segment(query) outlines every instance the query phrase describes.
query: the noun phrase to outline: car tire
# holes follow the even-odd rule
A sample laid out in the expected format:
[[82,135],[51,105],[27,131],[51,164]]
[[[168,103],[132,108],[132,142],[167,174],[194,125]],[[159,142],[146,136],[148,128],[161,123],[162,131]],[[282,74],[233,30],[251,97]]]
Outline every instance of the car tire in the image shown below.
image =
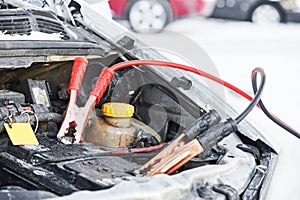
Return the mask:
[[130,0],[126,7],[126,19],[128,20],[131,27],[135,32],[142,33],[157,33],[163,30],[163,28],[173,20],[173,14],[171,6],[167,0]]
[[251,13],[250,16],[250,21],[254,22],[252,23],[263,24],[268,24],[281,23],[285,22],[285,20],[284,13],[281,7],[275,3],[264,3],[258,5],[253,8]]

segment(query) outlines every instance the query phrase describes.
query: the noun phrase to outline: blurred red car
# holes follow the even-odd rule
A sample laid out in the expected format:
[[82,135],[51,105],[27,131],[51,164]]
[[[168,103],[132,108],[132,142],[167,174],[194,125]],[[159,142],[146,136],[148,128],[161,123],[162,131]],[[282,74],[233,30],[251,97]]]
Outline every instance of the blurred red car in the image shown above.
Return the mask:
[[109,3],[114,17],[118,19],[124,19],[128,20],[131,27],[134,31],[139,32],[158,32],[162,30],[166,25],[177,18],[195,13],[200,14],[206,16],[210,16],[214,9],[216,1],[214,0],[110,0]]

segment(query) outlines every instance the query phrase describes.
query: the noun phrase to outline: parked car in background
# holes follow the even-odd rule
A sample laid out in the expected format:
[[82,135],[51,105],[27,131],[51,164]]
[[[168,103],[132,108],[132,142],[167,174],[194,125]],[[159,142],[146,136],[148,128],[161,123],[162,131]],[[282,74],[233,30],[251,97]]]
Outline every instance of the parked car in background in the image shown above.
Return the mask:
[[231,19],[251,21],[255,23],[281,23],[291,21],[296,22],[300,22],[300,14],[299,3],[297,3],[297,0],[274,0],[276,1],[270,0],[217,0],[216,6],[214,11],[211,17]]
[[165,26],[174,20],[181,17],[193,14],[200,14],[206,16],[210,16],[214,9],[216,1],[214,0],[110,0],[109,2],[114,18],[128,20],[131,27],[134,31],[139,32],[158,32],[162,30]]

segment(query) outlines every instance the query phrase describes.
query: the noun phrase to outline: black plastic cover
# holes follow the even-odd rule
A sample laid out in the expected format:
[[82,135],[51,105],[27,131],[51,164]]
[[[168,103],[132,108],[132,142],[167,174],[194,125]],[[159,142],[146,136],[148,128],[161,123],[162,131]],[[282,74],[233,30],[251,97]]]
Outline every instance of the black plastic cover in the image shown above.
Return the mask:
[[108,154],[97,146],[89,143],[83,143],[68,145],[63,144],[54,139],[50,139],[45,135],[41,135],[37,137],[41,145],[15,146],[9,144],[6,152],[0,153],[0,176],[4,178],[1,186],[15,185],[23,187],[27,189],[42,190],[49,191],[58,195],[66,195],[81,190],[97,190],[112,187],[116,182],[124,177],[132,176],[132,172],[140,167],[135,162],[130,162],[120,157],[114,156],[107,156]]

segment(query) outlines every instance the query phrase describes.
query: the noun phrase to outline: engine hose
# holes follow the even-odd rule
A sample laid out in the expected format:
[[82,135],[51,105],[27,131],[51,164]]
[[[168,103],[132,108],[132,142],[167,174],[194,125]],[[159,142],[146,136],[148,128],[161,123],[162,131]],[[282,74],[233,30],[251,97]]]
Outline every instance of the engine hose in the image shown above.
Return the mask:
[[[33,113],[36,115],[16,115],[12,117],[13,119],[13,123],[25,123],[29,121],[32,122],[36,122],[38,118],[39,123],[40,122],[47,122],[51,121],[56,122],[62,122],[63,118],[63,116],[59,114],[55,113]],[[0,121],[0,133],[4,131],[4,124],[7,122],[3,121]]]

